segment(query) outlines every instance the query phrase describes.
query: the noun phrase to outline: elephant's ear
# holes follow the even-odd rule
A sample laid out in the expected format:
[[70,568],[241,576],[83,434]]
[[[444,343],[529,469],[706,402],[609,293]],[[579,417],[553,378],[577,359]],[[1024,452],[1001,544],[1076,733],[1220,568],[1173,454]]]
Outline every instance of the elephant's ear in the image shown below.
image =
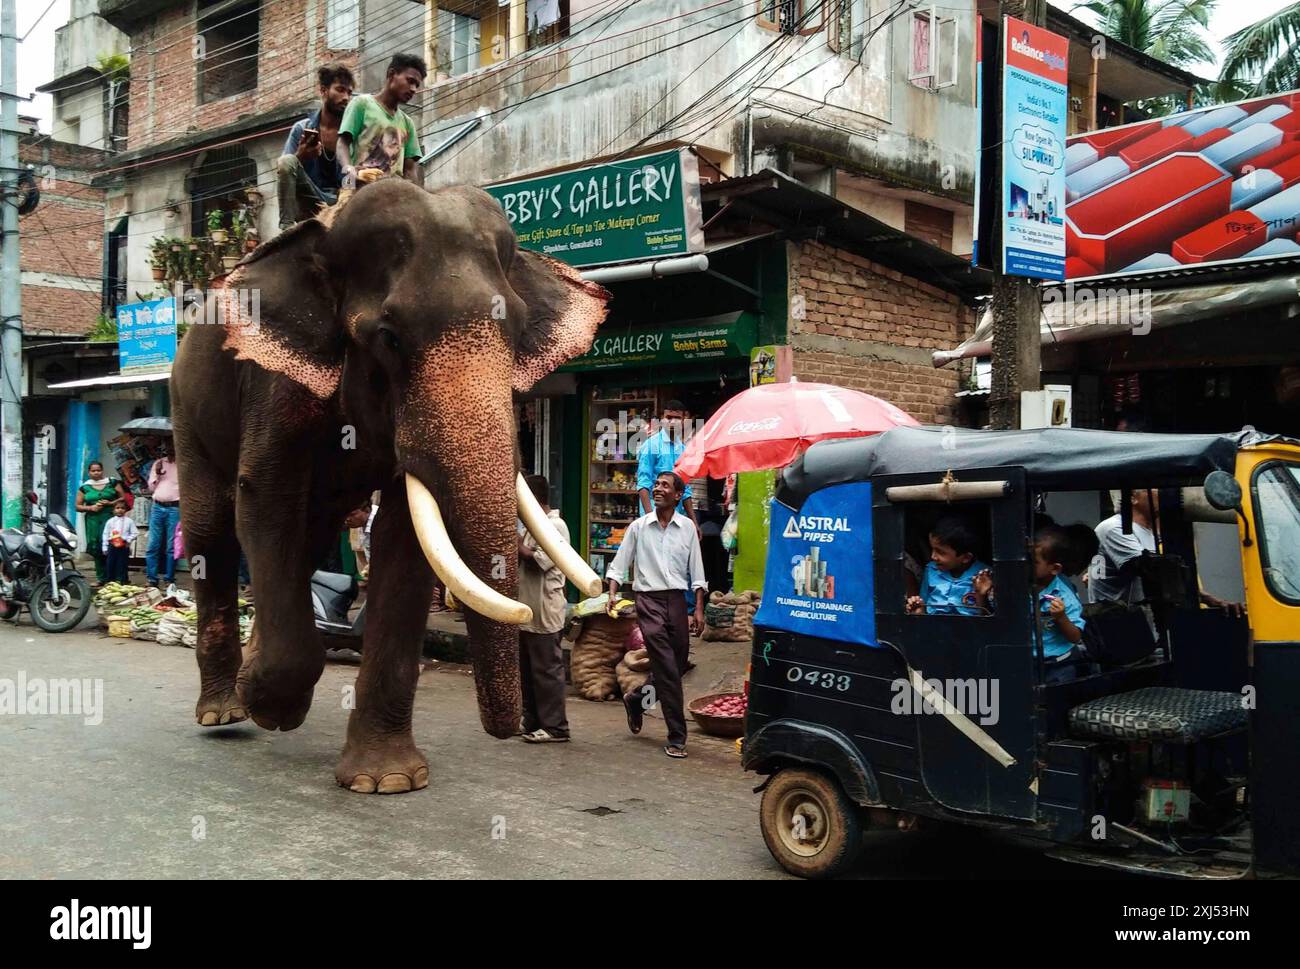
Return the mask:
[[598,284],[584,281],[577,270],[550,257],[520,248],[517,253],[509,277],[511,286],[527,307],[528,319],[519,338],[515,354],[514,389],[525,393],[540,379],[567,361],[589,349],[598,327],[604,319],[610,293]]
[[316,219],[295,224],[242,260],[227,278],[225,289],[218,291],[226,332],[223,348],[235,351],[236,358],[246,360],[296,381],[321,400],[330,398],[338,388],[343,360],[334,286],[318,254],[329,228]]

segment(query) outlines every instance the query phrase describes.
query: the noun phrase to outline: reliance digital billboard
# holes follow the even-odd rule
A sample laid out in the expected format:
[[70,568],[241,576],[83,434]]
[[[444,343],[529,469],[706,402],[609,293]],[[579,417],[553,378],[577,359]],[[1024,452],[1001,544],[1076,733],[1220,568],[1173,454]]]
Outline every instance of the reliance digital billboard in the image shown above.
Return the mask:
[[1065,158],[1066,278],[1162,270],[1193,264],[1252,260],[1300,253],[1300,90],[1072,136],[1068,141]]

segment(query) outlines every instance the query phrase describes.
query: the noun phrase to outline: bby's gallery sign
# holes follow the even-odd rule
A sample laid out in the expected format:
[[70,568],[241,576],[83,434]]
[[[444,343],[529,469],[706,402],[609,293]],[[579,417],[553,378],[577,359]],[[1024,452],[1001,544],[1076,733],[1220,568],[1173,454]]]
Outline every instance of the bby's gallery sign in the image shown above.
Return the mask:
[[485,189],[501,203],[522,247],[539,251],[576,267],[672,256],[701,251],[704,247],[697,161],[693,154],[685,148],[545,176],[489,186]]

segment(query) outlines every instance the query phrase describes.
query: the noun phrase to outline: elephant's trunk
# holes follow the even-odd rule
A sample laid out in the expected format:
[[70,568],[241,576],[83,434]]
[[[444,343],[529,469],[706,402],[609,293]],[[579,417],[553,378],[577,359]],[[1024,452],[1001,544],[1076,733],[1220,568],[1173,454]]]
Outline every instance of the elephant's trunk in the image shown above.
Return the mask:
[[530,609],[516,602],[518,560],[515,433],[511,395],[511,354],[494,327],[468,334],[470,346],[457,339],[430,349],[417,367],[404,404],[396,414],[398,457],[405,472],[412,523],[431,566],[465,608],[481,720],[487,733],[504,739],[518,732],[521,710],[517,624],[531,619]]

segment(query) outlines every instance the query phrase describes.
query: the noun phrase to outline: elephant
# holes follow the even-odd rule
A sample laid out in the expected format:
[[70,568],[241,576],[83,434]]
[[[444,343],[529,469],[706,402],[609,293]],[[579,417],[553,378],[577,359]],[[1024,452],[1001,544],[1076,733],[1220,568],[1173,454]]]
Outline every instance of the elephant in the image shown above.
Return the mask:
[[[552,548],[553,559],[584,594],[596,594],[600,581],[577,552],[560,544],[519,475],[512,397],[590,346],[611,294],[558,260],[521,248],[498,202],[477,187],[457,186],[430,192],[396,177],[369,184],[315,218],[298,223],[247,255],[207,300],[207,325],[190,326],[175,358],[170,387],[186,552],[191,560],[198,614],[199,726],[214,727],[250,719],[264,729],[292,730],[303,723],[326,655],[313,621],[308,580],[349,514],[379,489],[361,664],[336,781],[359,793],[400,793],[428,786],[428,761],[413,741],[412,711],[435,572],[465,607],[481,726],[500,739],[518,734],[521,711],[517,625],[530,619],[529,608],[516,601],[517,516]],[[257,616],[245,651],[238,634],[237,569],[241,547],[249,559]]]

